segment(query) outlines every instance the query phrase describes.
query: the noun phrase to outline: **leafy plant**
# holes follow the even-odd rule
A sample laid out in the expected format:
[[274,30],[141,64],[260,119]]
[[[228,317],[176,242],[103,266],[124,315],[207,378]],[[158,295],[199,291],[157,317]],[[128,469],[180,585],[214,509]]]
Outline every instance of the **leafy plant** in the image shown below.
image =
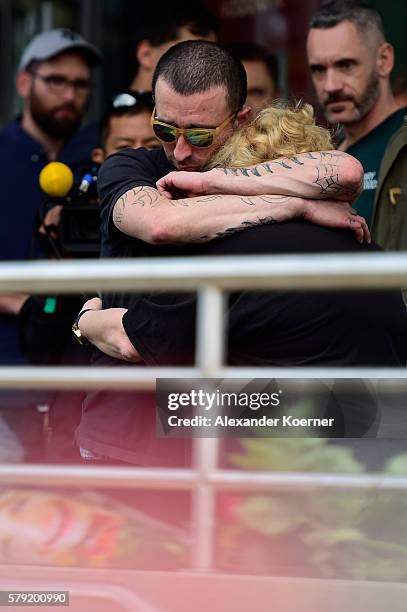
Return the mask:
[[[218,532],[218,558],[220,569],[263,574],[306,575],[326,577],[401,581],[407,579],[407,496],[403,493],[383,491],[325,490],[317,488],[313,490],[242,495],[220,495],[220,514],[222,518]],[[242,452],[229,454],[232,466],[249,470],[270,470],[274,472],[341,473],[361,474],[366,469],[355,459],[350,448],[330,445],[326,439],[310,438],[263,438],[241,440]],[[397,475],[407,474],[407,452],[388,460],[383,471],[388,474]],[[228,507],[226,515],[221,510]]]

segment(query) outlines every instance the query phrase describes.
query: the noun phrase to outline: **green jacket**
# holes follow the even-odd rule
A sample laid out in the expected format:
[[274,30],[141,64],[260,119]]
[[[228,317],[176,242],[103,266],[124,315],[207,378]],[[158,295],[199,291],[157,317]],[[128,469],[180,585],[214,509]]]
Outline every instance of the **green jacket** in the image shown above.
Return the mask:
[[392,137],[387,147],[381,163],[375,197],[371,230],[372,238],[386,250],[396,251],[407,250],[407,114],[402,125]]

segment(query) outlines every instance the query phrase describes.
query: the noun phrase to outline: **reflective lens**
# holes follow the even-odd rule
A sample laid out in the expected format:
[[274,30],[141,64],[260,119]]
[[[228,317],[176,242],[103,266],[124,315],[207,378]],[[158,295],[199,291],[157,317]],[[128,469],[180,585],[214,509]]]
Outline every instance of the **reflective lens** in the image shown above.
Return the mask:
[[159,120],[155,117],[155,110],[154,108],[150,121],[156,136],[161,141],[169,143],[174,143],[179,136],[183,135],[190,145],[203,148],[211,146],[216,136],[221,133],[224,129],[235,117],[236,113],[228,117],[216,128],[179,128],[163,122]]
[[153,130],[158,139],[162,141],[170,143],[176,141],[176,129],[171,127],[171,126],[156,122],[152,123]]
[[[199,147],[207,147],[211,145],[213,141],[213,137],[215,130],[203,130],[190,128],[192,129],[186,129],[181,132],[185,138],[192,146]],[[178,129],[169,125],[155,121],[152,124],[154,132],[158,139],[165,142],[172,143],[176,140]]]
[[207,147],[211,145],[213,141],[214,131],[199,131],[191,129],[186,131],[184,135],[187,141],[192,145],[196,147]]

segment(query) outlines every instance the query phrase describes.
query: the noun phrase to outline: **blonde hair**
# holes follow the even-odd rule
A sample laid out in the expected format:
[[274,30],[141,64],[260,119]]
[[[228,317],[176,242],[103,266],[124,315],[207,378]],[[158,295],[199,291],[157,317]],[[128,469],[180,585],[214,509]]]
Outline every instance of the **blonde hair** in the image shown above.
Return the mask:
[[286,107],[271,106],[261,111],[252,121],[238,129],[232,135],[210,161],[208,168],[221,167],[243,167],[283,157],[289,157],[302,153],[314,151],[330,150],[334,148],[332,143],[330,131],[315,124],[314,111],[312,105],[299,103],[294,106]]

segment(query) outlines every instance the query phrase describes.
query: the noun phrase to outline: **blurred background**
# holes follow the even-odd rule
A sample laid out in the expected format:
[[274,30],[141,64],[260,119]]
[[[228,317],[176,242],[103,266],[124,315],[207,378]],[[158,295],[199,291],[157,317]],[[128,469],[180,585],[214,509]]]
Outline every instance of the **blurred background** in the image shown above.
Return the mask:
[[[24,47],[36,33],[57,27],[68,27],[78,32],[102,49],[106,59],[105,65],[96,77],[95,90],[89,112],[91,120],[97,118],[112,94],[127,87],[134,72],[134,33],[138,26],[152,14],[158,14],[161,5],[168,4],[165,0],[150,2],[138,0],[0,0],[0,86],[2,94],[0,98],[0,124],[4,124],[19,108],[19,101],[13,83],[18,60]],[[280,87],[282,94],[314,100],[305,57],[305,40],[310,17],[320,4],[321,0],[203,0],[203,4],[217,16],[220,22],[219,42],[227,44],[233,42],[255,42],[264,46],[278,58]],[[403,0],[372,0],[370,4],[381,13],[388,39],[395,46],[396,58],[394,77],[407,73],[407,40],[405,34],[407,19],[407,3]]]

